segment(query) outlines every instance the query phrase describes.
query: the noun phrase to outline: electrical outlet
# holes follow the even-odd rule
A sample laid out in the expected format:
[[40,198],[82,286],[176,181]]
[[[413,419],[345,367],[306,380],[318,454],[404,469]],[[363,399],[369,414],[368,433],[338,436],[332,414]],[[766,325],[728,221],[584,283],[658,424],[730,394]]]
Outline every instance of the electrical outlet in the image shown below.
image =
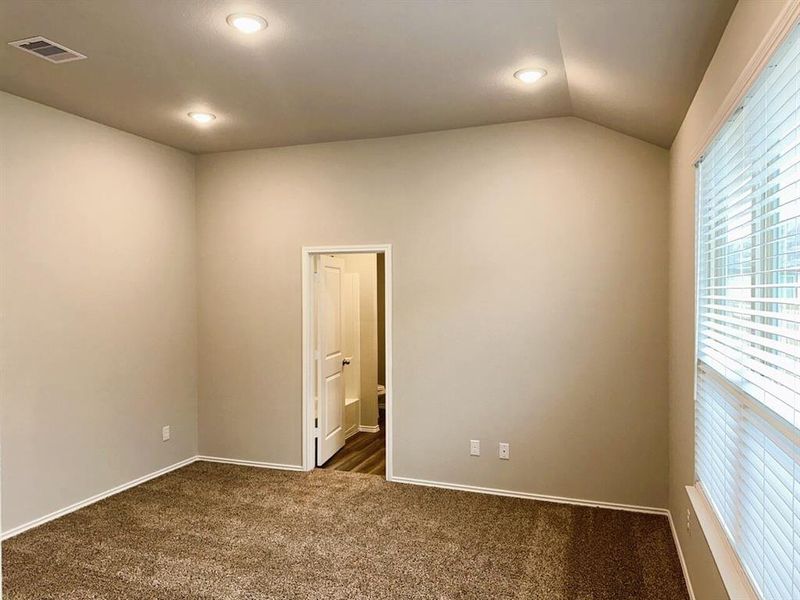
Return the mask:
[[691,509],[687,508],[686,515],[686,529],[691,535]]
[[170,426],[166,426],[162,427],[162,441],[168,441],[170,438]]
[[510,460],[510,444],[501,442],[499,445],[499,459]]
[[473,456],[480,456],[480,440],[470,440],[470,455]]

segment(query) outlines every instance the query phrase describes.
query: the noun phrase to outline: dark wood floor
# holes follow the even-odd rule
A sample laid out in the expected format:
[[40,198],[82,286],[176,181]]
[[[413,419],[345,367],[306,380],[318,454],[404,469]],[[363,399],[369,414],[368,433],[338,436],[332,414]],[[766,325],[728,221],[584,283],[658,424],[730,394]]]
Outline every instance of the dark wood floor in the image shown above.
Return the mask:
[[327,462],[320,468],[361,473],[365,473],[385,476],[386,457],[385,444],[385,421],[383,417],[383,411],[381,411],[381,417],[379,421],[380,431],[376,433],[359,432],[347,439],[344,447],[339,451]]

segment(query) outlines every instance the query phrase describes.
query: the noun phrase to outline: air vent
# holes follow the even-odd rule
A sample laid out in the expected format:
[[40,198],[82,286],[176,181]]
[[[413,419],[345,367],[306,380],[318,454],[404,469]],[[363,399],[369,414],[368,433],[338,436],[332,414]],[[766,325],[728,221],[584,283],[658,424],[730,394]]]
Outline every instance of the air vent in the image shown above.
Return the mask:
[[86,56],[65,47],[41,36],[33,37],[8,43],[13,46],[44,59],[54,63],[60,63],[78,60],[86,59]]

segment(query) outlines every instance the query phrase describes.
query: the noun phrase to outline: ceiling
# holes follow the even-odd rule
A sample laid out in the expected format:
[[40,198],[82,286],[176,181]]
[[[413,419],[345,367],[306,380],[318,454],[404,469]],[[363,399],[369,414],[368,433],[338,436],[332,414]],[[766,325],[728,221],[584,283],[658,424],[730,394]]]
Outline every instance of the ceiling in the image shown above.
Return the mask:
[[[735,4],[735,0],[417,0],[99,0],[4,0],[0,5],[0,89],[42,103],[179,148],[198,153],[385,136],[559,116],[574,115],[664,147],[671,144]],[[9,46],[9,42],[39,34],[88,56],[88,60],[53,64]],[[237,12],[257,13],[268,20],[267,30],[245,36],[226,24],[226,15]],[[535,84],[524,85],[512,77],[522,67],[543,67],[549,75]],[[191,110],[215,112],[218,119],[201,127],[186,117]]]

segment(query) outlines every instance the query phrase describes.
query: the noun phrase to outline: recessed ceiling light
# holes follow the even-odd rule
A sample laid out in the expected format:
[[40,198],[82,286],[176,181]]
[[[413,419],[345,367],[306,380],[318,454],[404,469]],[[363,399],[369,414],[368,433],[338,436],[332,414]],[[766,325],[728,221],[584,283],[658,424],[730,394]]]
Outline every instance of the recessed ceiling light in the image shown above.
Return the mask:
[[244,33],[251,34],[265,29],[268,25],[265,19],[257,15],[238,13],[229,15],[226,20],[228,24]]
[[514,73],[514,77],[524,83],[528,84],[533,83],[539,80],[544,77],[548,73],[543,69],[538,68],[534,69],[525,69],[519,70]]
[[188,116],[194,120],[199,123],[208,123],[216,119],[216,117],[214,114],[202,112],[189,112]]

